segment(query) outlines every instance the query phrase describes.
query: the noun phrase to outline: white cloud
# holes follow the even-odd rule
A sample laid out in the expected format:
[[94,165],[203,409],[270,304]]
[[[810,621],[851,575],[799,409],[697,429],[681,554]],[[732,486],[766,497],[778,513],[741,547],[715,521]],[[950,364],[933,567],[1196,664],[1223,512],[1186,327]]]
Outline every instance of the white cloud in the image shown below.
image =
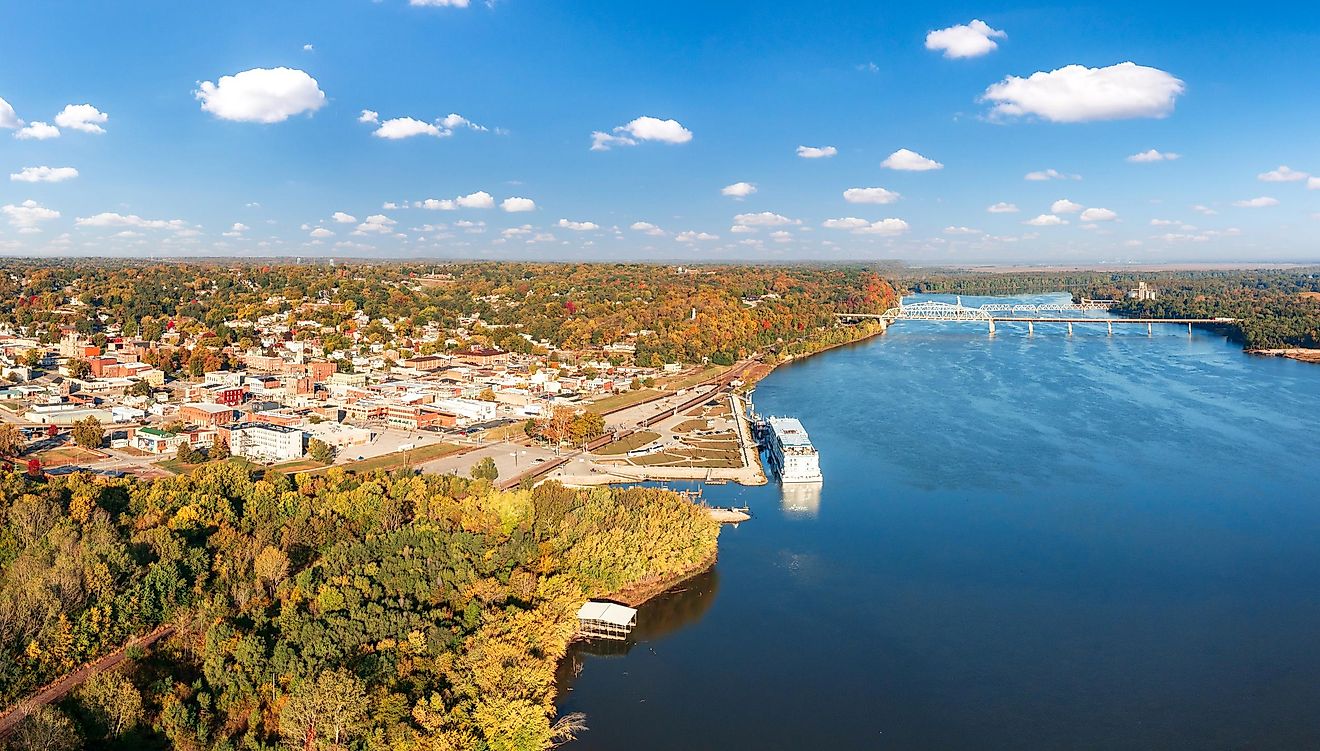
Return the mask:
[[1280,165],[1278,168],[1258,175],[1258,180],[1265,182],[1293,182],[1305,180],[1310,176],[1308,173],[1295,170],[1285,165]]
[[20,233],[27,234],[41,232],[39,224],[59,218],[61,215],[59,211],[44,207],[33,200],[27,200],[17,205],[4,205],[0,210],[6,217],[11,225]]
[[54,119],[57,126],[95,134],[103,134],[107,132],[100,126],[108,121],[108,115],[89,104],[67,105]]
[[1064,180],[1080,180],[1082,176],[1063,173],[1051,168],[1049,169],[1036,171],[1028,173],[1024,176],[1024,180],[1033,181]]
[[332,214],[331,218],[335,223],[347,224],[356,223],[357,219],[353,216],[341,211],[337,211]]
[[833,146],[815,147],[800,145],[796,151],[798,157],[808,159],[827,158],[835,156],[838,152],[837,148]]
[[560,219],[557,223],[558,227],[575,231],[594,231],[599,229],[599,225],[593,222],[587,221],[573,221],[565,219]]
[[460,208],[495,209],[495,202],[492,196],[484,191],[479,191],[468,195],[458,197],[454,200]]
[[1132,163],[1148,163],[1164,161],[1171,161],[1179,159],[1182,155],[1171,152],[1161,152],[1155,149],[1151,149],[1146,151],[1131,155],[1126,157],[1126,161]]
[[137,215],[124,215],[113,212],[105,212],[88,217],[77,218],[75,224],[80,227],[106,228],[113,227],[129,227],[141,229],[163,229],[181,232],[189,229],[188,224],[182,220],[155,220],[145,219]]
[[533,211],[537,208],[534,200],[522,197],[510,197],[505,199],[501,202],[500,207],[503,211],[510,213],[528,212]]
[[0,128],[9,129],[17,129],[23,126],[24,122],[17,114],[13,107],[4,99],[0,97]]
[[9,175],[11,181],[35,183],[40,182],[55,183],[73,179],[79,176],[78,169],[70,167],[57,167],[40,166],[36,167],[25,167],[18,173],[13,173]]
[[44,122],[36,121],[22,128],[15,133],[15,137],[22,140],[45,140],[60,137],[60,130],[56,127]]
[[1184,82],[1160,69],[1125,62],[1104,68],[1088,68],[1081,65],[1071,65],[1048,72],[1037,72],[1026,78],[1009,76],[988,88],[980,99],[993,103],[991,115],[997,117],[1037,116],[1048,121],[1064,123],[1137,118],[1164,118],[1173,111],[1176,98],[1186,90]]
[[1049,226],[1055,226],[1067,224],[1068,222],[1056,215],[1050,214],[1043,214],[1023,223],[1032,226],[1042,227]]
[[926,35],[925,45],[927,49],[942,51],[945,58],[966,58],[980,56],[995,50],[998,46],[994,39],[1007,37],[1006,33],[992,28],[981,20],[972,20],[969,24],[952,26],[944,29],[931,31]]
[[387,216],[378,214],[369,216],[362,223],[358,225],[355,231],[357,233],[391,233],[393,226],[398,223]]
[[745,227],[767,227],[800,224],[800,222],[776,213],[765,211],[767,212],[737,214],[733,220],[735,225]]
[[1272,197],[1264,196],[1236,201],[1232,204],[1237,207],[1248,208],[1254,208],[1271,207],[1279,204],[1278,200]]
[[625,125],[614,128],[612,133],[597,131],[592,133],[592,151],[603,151],[615,146],[632,146],[645,141],[654,141],[670,144],[680,144],[690,142],[693,136],[692,132],[673,119],[662,120],[654,117],[644,116],[635,119]]
[[903,148],[894,152],[881,163],[881,167],[903,171],[926,171],[942,169],[944,165],[908,149]]
[[240,233],[246,231],[250,229],[250,227],[242,223],[234,223],[231,227],[231,232],[235,232]]
[[315,49],[314,44],[308,43],[302,46],[303,51],[308,52],[313,52]]
[[194,95],[202,104],[202,109],[222,119],[244,122],[277,123],[299,114],[314,112],[325,105],[325,95],[315,79],[302,70],[281,67],[272,69],[256,68],[220,78],[218,83],[202,82]]
[[860,234],[873,234],[890,235],[899,234],[907,230],[909,226],[904,220],[893,218],[887,218],[873,222],[855,217],[846,217],[825,220],[822,224],[823,228],[848,230]]
[[754,184],[746,182],[738,182],[726,186],[721,189],[721,195],[741,199],[758,192]]
[[976,229],[964,226],[948,226],[943,231],[944,233],[950,235],[966,235],[981,234],[981,230]]
[[364,109],[361,112],[358,118],[358,123],[367,123],[374,124],[379,122],[379,113],[375,111]]
[[1210,216],[1216,215],[1218,213],[1214,208],[1199,204],[1191,206],[1192,210],[1203,215]]
[[1313,177],[1308,178],[1307,185],[1308,190],[1320,190],[1320,177]]
[[631,230],[642,232],[648,235],[655,236],[663,236],[665,233],[663,229],[649,222],[641,221],[637,221],[630,225]]
[[1015,213],[1019,211],[1018,207],[1015,204],[1006,202],[998,202],[986,208],[989,213]]
[[781,243],[791,242],[793,238],[792,233],[782,230],[772,232],[769,236],[774,242]]
[[408,117],[400,117],[387,120],[380,123],[378,129],[372,132],[375,137],[391,140],[397,140],[422,135],[437,137],[446,137],[452,133],[448,131],[444,131],[436,125]]
[[1056,214],[1062,214],[1075,213],[1083,209],[1083,206],[1067,199],[1060,199],[1051,204],[1051,213]]
[[690,243],[700,241],[712,241],[720,239],[717,235],[703,232],[686,231],[676,235],[675,240],[679,242]]
[[311,238],[322,239],[332,237],[336,234],[328,229],[319,227],[312,230],[310,233]]
[[848,203],[868,204],[888,204],[899,200],[901,194],[879,187],[870,187],[868,188],[851,188],[844,191],[843,196]]
[[1117,220],[1117,215],[1114,211],[1104,208],[1089,208],[1081,213],[1080,220],[1084,222],[1102,222]]

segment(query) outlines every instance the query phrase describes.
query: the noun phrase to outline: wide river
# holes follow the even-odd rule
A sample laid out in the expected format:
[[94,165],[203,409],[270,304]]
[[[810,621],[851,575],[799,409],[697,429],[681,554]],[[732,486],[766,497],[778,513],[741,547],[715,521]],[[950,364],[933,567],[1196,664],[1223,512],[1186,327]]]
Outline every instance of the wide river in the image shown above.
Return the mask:
[[761,413],[798,416],[819,448],[825,481],[818,493],[726,486],[705,489],[711,504],[749,504],[755,519],[721,534],[719,563],[711,573],[641,608],[634,642],[610,656],[576,649],[565,662],[561,710],[586,712],[588,728],[573,749],[1320,749],[1320,366],[1248,356],[1219,336],[1166,325],[1148,337],[1144,327],[1080,327],[1071,339],[1060,326],[1001,326],[993,339],[980,326],[902,322],[880,337],[779,368],[759,385],[753,399]]

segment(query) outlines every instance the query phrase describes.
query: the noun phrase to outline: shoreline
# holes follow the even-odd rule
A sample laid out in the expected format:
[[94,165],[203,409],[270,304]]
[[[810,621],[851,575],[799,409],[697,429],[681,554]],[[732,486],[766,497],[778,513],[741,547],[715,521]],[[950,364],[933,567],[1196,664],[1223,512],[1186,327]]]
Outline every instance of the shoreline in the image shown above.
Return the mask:
[[1280,357],[1306,363],[1320,364],[1320,349],[1298,348],[1255,349],[1244,350],[1247,354],[1265,357]]
[[716,551],[706,558],[689,568],[670,575],[641,580],[622,589],[594,599],[598,599],[615,602],[635,608],[710,570],[718,562],[718,541]]

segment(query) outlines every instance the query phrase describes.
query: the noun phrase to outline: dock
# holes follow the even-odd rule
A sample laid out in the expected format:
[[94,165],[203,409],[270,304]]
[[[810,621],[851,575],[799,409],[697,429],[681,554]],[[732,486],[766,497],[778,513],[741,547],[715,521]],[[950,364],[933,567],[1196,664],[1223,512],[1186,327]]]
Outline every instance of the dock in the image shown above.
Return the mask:
[[636,623],[637,609],[611,602],[591,600],[583,604],[577,612],[578,626],[577,637],[588,639],[601,639],[626,640]]

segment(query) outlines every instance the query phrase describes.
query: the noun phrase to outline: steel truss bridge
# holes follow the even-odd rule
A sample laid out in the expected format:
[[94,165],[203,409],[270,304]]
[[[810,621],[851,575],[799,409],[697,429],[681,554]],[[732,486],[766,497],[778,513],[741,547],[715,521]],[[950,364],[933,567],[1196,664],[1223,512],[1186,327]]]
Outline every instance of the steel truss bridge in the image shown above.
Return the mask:
[[1012,304],[1004,303],[993,303],[975,307],[963,306],[960,297],[956,304],[942,302],[926,301],[891,308],[882,314],[836,313],[840,321],[881,320],[888,326],[900,321],[924,321],[946,323],[978,323],[987,325],[990,334],[996,333],[996,323],[1027,323],[1028,333],[1033,333],[1036,323],[1066,324],[1068,333],[1072,335],[1074,324],[1105,324],[1111,336],[1115,325],[1145,325],[1151,334],[1155,324],[1186,324],[1190,333],[1193,324],[1229,324],[1237,322],[1235,318],[1104,318],[1080,315],[1087,312],[1107,310],[1116,302],[1097,300],[1084,300],[1080,303]]

